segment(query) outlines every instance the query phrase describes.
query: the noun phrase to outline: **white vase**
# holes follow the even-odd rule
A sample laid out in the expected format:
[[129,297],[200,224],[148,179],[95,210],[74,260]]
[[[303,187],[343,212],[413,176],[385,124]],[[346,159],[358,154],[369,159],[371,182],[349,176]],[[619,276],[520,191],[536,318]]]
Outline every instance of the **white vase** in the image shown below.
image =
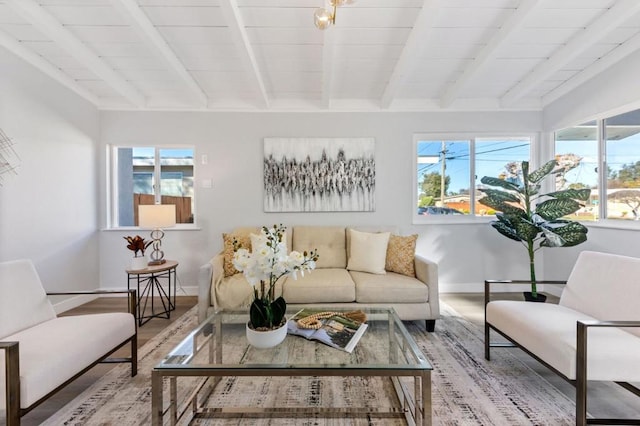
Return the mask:
[[135,257],[131,259],[131,269],[134,270],[141,270],[146,268],[147,266],[147,261],[146,257]]
[[263,331],[257,331],[250,328],[248,322],[246,326],[246,334],[248,342],[253,346],[257,348],[272,348],[283,342],[287,334],[287,325],[285,320],[285,324],[279,328],[273,330]]

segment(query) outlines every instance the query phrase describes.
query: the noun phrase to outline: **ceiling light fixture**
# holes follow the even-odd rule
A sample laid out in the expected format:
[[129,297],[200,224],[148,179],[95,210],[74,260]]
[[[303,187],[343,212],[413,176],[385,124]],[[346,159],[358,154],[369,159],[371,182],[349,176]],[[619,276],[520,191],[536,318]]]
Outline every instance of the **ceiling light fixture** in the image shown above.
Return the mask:
[[337,7],[347,5],[352,3],[356,0],[328,0],[332,10],[330,11],[324,8],[319,8],[315,10],[314,15],[314,24],[318,29],[323,30],[327,28],[331,25],[335,25],[336,11]]

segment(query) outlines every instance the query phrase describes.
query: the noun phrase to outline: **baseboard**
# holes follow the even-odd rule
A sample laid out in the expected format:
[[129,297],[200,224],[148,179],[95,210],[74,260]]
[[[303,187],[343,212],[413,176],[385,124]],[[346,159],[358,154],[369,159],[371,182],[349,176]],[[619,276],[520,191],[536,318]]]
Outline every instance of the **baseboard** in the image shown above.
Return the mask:
[[[484,293],[484,283],[472,282],[474,283],[439,283],[439,293]],[[519,292],[528,291],[531,287],[521,284],[492,284],[491,286],[492,292]],[[547,293],[559,297],[561,294],[563,286],[555,285],[550,285],[538,284],[538,291]]]
[[[114,294],[92,295],[82,295],[70,297],[55,303],[53,303],[53,307],[56,314],[60,314],[96,299],[100,297],[126,297],[128,293],[116,293]],[[198,296],[198,286],[179,286],[176,290],[176,296]],[[115,288],[102,288],[102,290],[112,290]],[[163,287],[166,292],[166,287]]]
[[58,314],[65,312],[72,309],[89,302],[98,298],[100,296],[94,295],[78,295],[65,299],[53,304],[54,311]]

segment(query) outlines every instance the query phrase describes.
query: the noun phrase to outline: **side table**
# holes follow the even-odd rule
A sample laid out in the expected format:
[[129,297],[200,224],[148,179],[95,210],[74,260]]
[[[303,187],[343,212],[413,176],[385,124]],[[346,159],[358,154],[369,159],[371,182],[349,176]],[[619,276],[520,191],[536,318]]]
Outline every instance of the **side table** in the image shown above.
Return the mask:
[[[152,318],[160,318],[169,319],[171,311],[175,310],[176,302],[176,289],[177,285],[176,278],[177,261],[168,260],[164,263],[159,265],[152,265],[142,269],[133,270],[129,269],[125,271],[128,275],[127,286],[129,290],[134,282],[136,284],[138,297],[136,315],[138,320],[138,325],[141,326],[147,322]],[[158,306],[157,312],[154,299],[158,296],[162,305],[162,309]],[[162,282],[166,283],[166,289],[162,286]],[[172,297],[172,287],[173,289],[173,300]]]

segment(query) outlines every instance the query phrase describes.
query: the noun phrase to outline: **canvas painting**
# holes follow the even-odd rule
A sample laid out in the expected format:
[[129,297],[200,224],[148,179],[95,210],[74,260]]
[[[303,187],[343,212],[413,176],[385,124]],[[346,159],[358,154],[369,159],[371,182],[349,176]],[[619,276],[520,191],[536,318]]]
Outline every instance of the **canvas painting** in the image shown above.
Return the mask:
[[264,138],[264,212],[326,212],[375,211],[375,142],[373,138]]

